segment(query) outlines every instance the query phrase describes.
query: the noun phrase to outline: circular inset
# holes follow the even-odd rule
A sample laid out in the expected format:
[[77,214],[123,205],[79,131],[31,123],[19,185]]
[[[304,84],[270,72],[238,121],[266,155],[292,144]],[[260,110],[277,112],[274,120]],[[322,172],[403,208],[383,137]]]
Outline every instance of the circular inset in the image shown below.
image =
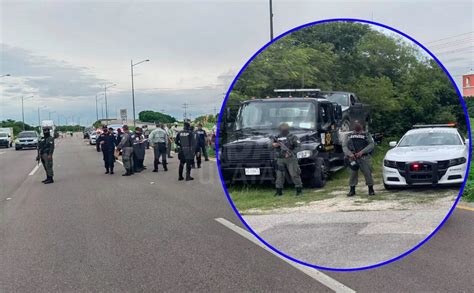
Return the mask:
[[[440,61],[426,48],[408,35],[383,24],[359,19],[328,19],[299,26],[279,36],[256,52],[241,69],[229,88],[219,115],[216,148],[219,173],[226,196],[237,215],[250,232],[273,251],[288,259],[313,268],[337,271],[349,271],[369,269],[393,262],[413,252],[429,240],[449,218],[462,194],[470,164],[471,133],[466,107],[454,81]],[[346,197],[346,191],[353,196],[351,186],[357,185],[357,177],[353,174],[363,170],[369,190],[358,188],[355,197]],[[281,185],[282,181],[296,185],[296,195]],[[451,182],[460,185],[459,192],[441,186]],[[375,154],[365,148],[371,140],[375,140]],[[277,181],[276,193],[270,184],[265,185],[266,180]],[[375,184],[371,182],[370,170],[372,166]],[[371,165],[371,159],[379,161],[380,165]],[[387,136],[398,140],[387,143]],[[418,187],[429,182],[430,188]],[[301,190],[298,177],[305,185]],[[349,173],[353,178],[347,183]],[[470,138],[465,142],[463,134]]]

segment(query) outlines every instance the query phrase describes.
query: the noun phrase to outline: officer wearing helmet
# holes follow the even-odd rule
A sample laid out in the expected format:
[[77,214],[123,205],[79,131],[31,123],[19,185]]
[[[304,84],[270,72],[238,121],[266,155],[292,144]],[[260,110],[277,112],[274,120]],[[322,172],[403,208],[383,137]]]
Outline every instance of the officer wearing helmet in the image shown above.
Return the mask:
[[54,182],[53,177],[54,176],[53,171],[53,154],[55,145],[54,142],[54,138],[50,132],[50,128],[44,126],[43,131],[43,136],[38,143],[38,154],[36,159],[39,163],[40,159],[46,173],[46,179],[42,181],[45,184],[49,184]]
[[372,170],[370,160],[370,155],[374,148],[374,142],[372,136],[368,133],[364,131],[362,126],[357,120],[354,124],[354,131],[349,132],[345,138],[343,144],[343,150],[351,170],[351,175],[349,181],[350,190],[347,196],[354,196],[356,193],[355,188],[358,183],[358,174],[359,170],[363,173],[368,190],[369,195],[375,195],[373,185]]
[[299,146],[300,142],[296,135],[290,133],[288,123],[282,123],[279,127],[280,134],[273,138],[272,146],[275,150],[276,164],[276,179],[275,183],[276,187],[276,191],[275,196],[280,196],[281,197],[287,169],[296,189],[296,195],[298,196],[302,194],[302,181],[300,176],[301,172],[295,152]]
[[[188,181],[193,180],[191,176],[191,166],[193,162],[195,154],[195,150],[196,146],[194,133],[191,129],[190,122],[184,122],[184,129],[181,131],[179,131],[176,137],[176,144],[179,148],[178,156],[179,162],[179,168],[178,172],[179,177],[179,181],[185,180]],[[186,178],[183,177],[183,172],[186,165]]]

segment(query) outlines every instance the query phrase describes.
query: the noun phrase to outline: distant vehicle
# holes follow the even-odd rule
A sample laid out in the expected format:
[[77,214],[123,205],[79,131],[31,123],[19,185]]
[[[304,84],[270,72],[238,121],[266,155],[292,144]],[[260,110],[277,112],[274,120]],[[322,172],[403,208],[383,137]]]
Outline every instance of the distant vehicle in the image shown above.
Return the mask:
[[386,153],[383,164],[383,181],[386,189],[397,187],[420,185],[463,184],[466,171],[468,156],[469,140],[465,140],[456,128],[454,128],[455,124],[446,124],[444,125],[415,125],[414,129],[410,130],[401,138],[399,142],[393,141],[388,144],[393,148]]
[[94,128],[90,127],[86,127],[85,129],[84,127],[83,134],[83,139],[89,139],[90,137],[90,130]]
[[114,135],[117,135],[117,131],[118,129],[122,129],[123,125],[119,124],[113,124],[106,126],[109,128],[113,128],[113,131]]
[[95,145],[96,143],[97,138],[98,136],[97,132],[94,132],[90,134],[89,139],[89,144],[91,145]]
[[13,143],[13,128],[9,127],[2,127],[4,128],[0,128],[0,147],[2,146],[7,148],[12,147]]
[[37,148],[39,137],[38,133],[35,131],[24,131],[20,132],[15,141],[15,150],[19,150],[27,148]]

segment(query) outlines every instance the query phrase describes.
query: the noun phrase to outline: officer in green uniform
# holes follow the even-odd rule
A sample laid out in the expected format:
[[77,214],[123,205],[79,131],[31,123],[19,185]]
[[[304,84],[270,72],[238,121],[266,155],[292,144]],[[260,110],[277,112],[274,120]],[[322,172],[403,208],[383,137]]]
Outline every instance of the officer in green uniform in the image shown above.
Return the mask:
[[373,185],[372,170],[370,160],[370,155],[374,148],[374,142],[372,136],[363,130],[362,126],[359,122],[355,122],[354,127],[354,131],[348,133],[343,143],[343,150],[345,155],[348,160],[351,171],[351,175],[349,180],[350,190],[347,196],[353,196],[356,194],[355,187],[358,183],[358,169],[363,173],[368,190],[369,195],[375,195]]
[[54,138],[50,132],[50,128],[45,127],[43,130],[43,136],[40,140],[38,144],[38,155],[36,159],[39,163],[40,159],[44,168],[47,176],[45,180],[41,181],[45,184],[49,184],[54,182],[53,177],[54,176],[53,171],[53,154],[55,145],[54,144]]
[[286,123],[282,123],[279,127],[280,134],[273,139],[272,147],[275,149],[276,165],[276,191],[275,196],[279,196],[283,195],[282,191],[285,180],[286,171],[287,169],[296,189],[296,195],[298,196],[302,194],[302,183],[300,175],[301,173],[297,158],[295,152],[298,147],[299,147],[300,143],[299,139],[294,135],[289,132],[289,125]]

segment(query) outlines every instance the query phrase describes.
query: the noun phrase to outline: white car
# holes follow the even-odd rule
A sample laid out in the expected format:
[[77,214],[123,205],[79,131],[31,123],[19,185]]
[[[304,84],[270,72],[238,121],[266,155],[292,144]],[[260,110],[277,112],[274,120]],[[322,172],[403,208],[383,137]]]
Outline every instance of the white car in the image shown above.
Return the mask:
[[463,184],[466,174],[468,156],[469,140],[464,140],[456,128],[446,127],[452,125],[420,125],[409,131],[403,136],[399,142],[390,141],[390,146],[394,147],[386,153],[383,163],[383,181],[386,189],[397,187],[420,185]]
[[91,145],[95,145],[96,143],[97,138],[98,134],[94,132],[95,133],[90,134],[89,140],[89,144]]

